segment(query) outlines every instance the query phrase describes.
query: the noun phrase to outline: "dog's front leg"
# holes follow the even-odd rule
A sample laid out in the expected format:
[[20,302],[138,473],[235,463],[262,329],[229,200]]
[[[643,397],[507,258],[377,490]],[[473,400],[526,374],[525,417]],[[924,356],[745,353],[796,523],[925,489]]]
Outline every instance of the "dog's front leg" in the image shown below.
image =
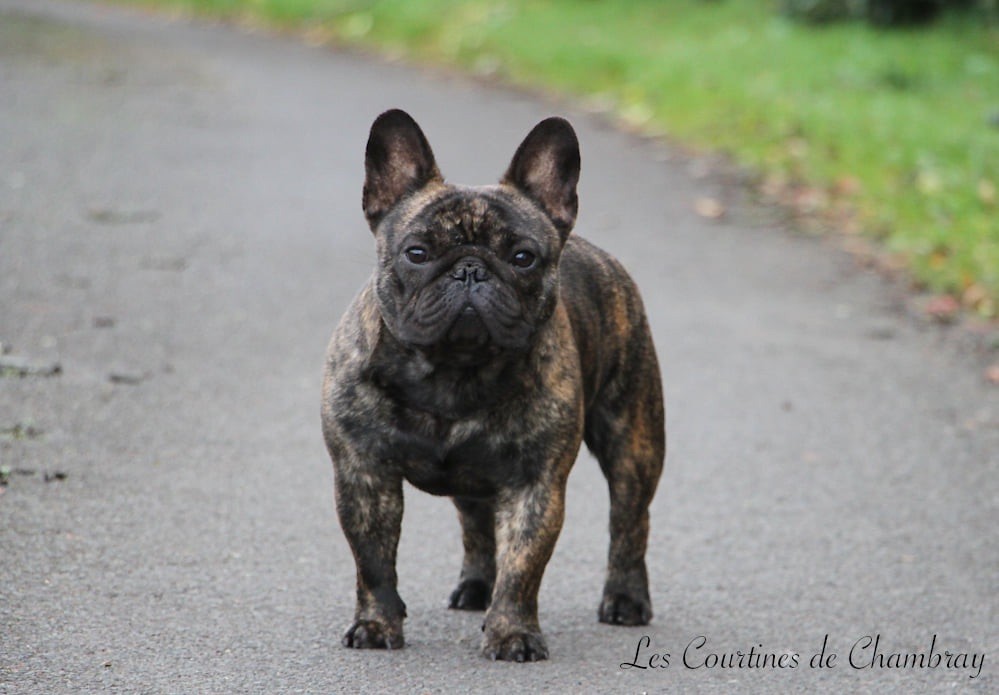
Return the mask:
[[485,616],[482,653],[489,658],[522,662],[548,659],[548,650],[538,622],[538,594],[543,574],[562,526],[564,513],[565,475],[553,475],[521,487],[500,493],[496,501],[497,574],[490,607]]
[[373,466],[337,465],[335,483],[338,516],[355,558],[357,573],[357,599],[354,622],[342,639],[344,646],[358,648],[400,648],[404,646],[403,629],[406,608],[397,591],[396,559],[403,511],[402,476],[395,472],[376,470]]

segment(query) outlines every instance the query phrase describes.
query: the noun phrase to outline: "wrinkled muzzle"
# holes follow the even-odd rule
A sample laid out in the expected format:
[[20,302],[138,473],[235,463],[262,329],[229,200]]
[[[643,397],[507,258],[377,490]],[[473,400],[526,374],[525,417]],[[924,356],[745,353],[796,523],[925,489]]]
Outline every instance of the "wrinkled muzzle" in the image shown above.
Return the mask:
[[415,294],[400,314],[399,337],[411,344],[423,347],[439,346],[461,351],[475,350],[492,346],[504,349],[525,350],[535,327],[525,317],[522,305],[512,288],[505,284],[483,259],[476,256],[466,256],[461,258],[432,282]]

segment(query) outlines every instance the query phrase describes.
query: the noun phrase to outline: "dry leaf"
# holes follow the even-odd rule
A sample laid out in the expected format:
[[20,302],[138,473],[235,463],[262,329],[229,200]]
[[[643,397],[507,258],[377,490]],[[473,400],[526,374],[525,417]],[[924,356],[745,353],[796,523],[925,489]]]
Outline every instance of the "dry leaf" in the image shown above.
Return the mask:
[[695,200],[694,207],[696,213],[702,217],[709,219],[718,219],[725,215],[725,207],[716,199],[708,197],[702,197]]
[[933,318],[941,322],[949,322],[955,319],[960,306],[957,300],[953,297],[949,295],[940,295],[929,300],[925,306],[926,313]]
[[794,206],[801,212],[808,215],[816,213],[826,207],[828,203],[828,197],[825,191],[812,187],[799,187],[794,194]]
[[979,304],[989,298],[988,290],[982,285],[976,283],[968,286],[962,294],[962,301],[964,305],[970,308],[977,308]]
[[861,185],[858,179],[852,176],[842,176],[835,182],[835,193],[839,195],[849,196],[857,194],[861,190]]

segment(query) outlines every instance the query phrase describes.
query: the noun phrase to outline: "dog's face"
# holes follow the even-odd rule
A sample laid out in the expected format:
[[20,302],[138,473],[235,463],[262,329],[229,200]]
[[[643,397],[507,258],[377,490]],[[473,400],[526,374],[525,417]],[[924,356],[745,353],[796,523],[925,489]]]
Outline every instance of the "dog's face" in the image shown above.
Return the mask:
[[363,209],[377,240],[378,260],[376,287],[380,311],[387,328],[401,343],[461,364],[486,359],[505,351],[527,351],[540,327],[551,317],[558,298],[558,260],[575,220],[577,206],[576,189],[580,166],[578,144],[571,126],[562,119],[547,119],[534,128],[519,148],[499,185],[471,188],[444,184],[429,145],[418,125],[402,110],[383,113],[373,124],[366,151],[366,177],[363,196]]

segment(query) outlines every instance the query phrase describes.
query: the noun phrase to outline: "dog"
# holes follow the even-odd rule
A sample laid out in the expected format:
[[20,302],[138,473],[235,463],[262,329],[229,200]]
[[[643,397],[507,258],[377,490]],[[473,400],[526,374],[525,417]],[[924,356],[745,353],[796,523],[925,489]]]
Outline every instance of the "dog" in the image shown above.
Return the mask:
[[391,109],[374,120],[366,148],[362,208],[377,245],[377,267],[336,328],[327,351],[322,402],[323,435],[334,465],[337,514],[356,561],[357,590],[355,618],[341,641],[349,648],[403,648],[404,604],[397,591],[396,556],[403,510],[403,480],[430,494],[452,497],[461,523],[464,554],[458,585],[449,597],[452,609],[484,610],[482,653],[489,658],[524,662],[549,658],[537,615],[538,590],[563,522],[566,481],[583,440],[598,460],[610,490],[610,546],[606,579],[597,616],[602,623],[645,625],[652,615],[645,558],[649,529],[649,509],[664,463],[666,440],[659,366],[639,291],[618,260],[572,233],[577,214],[580,153],[576,135],[568,121],[553,117],[540,122],[521,143],[499,185],[466,187],[445,183],[425,135],[408,113]]

